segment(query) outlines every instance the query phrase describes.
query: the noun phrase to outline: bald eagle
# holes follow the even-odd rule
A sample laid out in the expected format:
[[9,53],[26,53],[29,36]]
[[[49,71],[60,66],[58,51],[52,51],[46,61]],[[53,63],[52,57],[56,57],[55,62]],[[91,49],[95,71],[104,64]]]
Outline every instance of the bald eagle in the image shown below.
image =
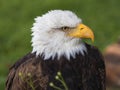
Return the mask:
[[[22,58],[17,61],[10,69],[8,77],[6,83],[6,90],[105,90],[105,68],[103,58],[101,54],[97,48],[86,43],[82,41],[82,38],[86,38],[90,39],[94,42],[94,35],[91,29],[82,23],[82,20],[76,16],[73,12],[66,10],[52,10],[45,14],[36,18],[32,28],[32,44],[33,50]],[[62,76],[56,77],[57,73]],[[62,80],[59,78],[62,77]]]

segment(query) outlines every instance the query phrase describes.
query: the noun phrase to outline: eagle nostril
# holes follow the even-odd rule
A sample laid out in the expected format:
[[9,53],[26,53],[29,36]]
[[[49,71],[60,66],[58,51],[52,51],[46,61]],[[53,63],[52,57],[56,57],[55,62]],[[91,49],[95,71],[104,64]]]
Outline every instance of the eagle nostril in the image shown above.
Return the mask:
[[85,28],[80,28],[80,30],[83,30]]

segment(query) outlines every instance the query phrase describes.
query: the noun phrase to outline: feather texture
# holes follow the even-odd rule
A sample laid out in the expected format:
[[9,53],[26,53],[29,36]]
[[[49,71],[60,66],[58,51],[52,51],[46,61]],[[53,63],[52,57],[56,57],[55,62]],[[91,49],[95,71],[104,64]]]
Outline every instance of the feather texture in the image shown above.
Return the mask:
[[[66,56],[67,59],[70,60],[70,57],[75,57],[75,55],[78,51],[79,52],[84,55],[84,52],[87,52],[85,47],[84,44],[81,39],[77,38],[73,38],[66,35],[67,34],[60,29],[61,28],[65,26],[72,28],[75,28],[78,24],[82,23],[82,20],[79,18],[72,12],[70,11],[54,10],[47,13],[42,16],[40,16],[35,19],[35,23],[33,24],[32,31],[32,45],[33,49],[32,51],[33,53],[36,52],[36,55],[40,55],[42,54],[44,58],[44,60],[48,60],[47,59],[51,60],[55,58],[56,54],[58,59],[63,55]],[[49,59],[50,57],[52,59]]]
[[71,57],[72,60],[66,60],[66,58],[64,56],[60,57],[60,60],[55,60],[57,59],[51,60],[45,60],[40,56],[36,57],[35,53],[30,53],[23,58],[18,61],[11,67],[6,84],[6,90],[32,90],[32,88],[28,85],[26,81],[22,80],[18,74],[19,74],[19,72],[23,73],[25,79],[29,81],[29,79],[27,75],[29,73],[31,73],[31,78],[33,81],[33,85],[35,89],[36,90],[54,90],[53,88],[49,86],[49,83],[52,82],[61,88],[63,88],[59,82],[55,80],[55,76],[58,71],[60,71],[62,74],[69,89],[70,90],[105,90],[105,68],[103,58],[100,52],[95,47],[85,44],[85,45],[87,48],[88,53],[85,53],[85,56],[81,55],[81,53],[77,53],[76,55],[76,59]]

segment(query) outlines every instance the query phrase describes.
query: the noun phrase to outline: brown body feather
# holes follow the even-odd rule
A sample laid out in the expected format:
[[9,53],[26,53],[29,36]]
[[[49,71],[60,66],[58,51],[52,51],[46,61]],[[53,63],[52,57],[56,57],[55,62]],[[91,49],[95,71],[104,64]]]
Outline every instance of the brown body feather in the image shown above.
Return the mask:
[[[80,54],[76,54],[76,58],[75,59],[71,58],[71,60],[67,60],[63,55],[60,59],[61,60],[43,60],[43,58],[41,56],[37,57],[32,53],[27,54],[26,56],[15,63],[10,69],[10,70],[6,84],[6,90],[32,90],[32,89],[29,84],[25,81],[27,80],[29,81],[28,73],[31,73],[31,79],[33,83],[35,90],[56,90],[49,86],[50,81],[51,82],[52,82],[57,86],[63,88],[59,82],[55,80],[55,76],[58,71],[60,71],[69,89],[70,90],[105,90],[105,69],[104,62],[102,56],[98,50],[94,47],[86,44],[87,50],[88,51],[84,56],[79,53]],[[25,80],[23,80],[20,77],[19,73],[22,73]]]

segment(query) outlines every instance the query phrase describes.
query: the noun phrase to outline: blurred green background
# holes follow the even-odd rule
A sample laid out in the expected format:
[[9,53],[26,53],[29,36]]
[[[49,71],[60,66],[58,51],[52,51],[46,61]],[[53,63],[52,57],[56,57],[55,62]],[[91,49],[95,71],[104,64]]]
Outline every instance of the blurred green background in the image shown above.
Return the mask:
[[[31,28],[35,17],[43,14],[50,10],[56,9],[69,10],[73,11],[74,12],[81,18],[82,18],[84,24],[85,24],[92,28],[95,34],[95,41],[94,45],[95,45],[102,51],[104,51],[104,48],[111,43],[116,42],[118,38],[120,35],[120,0],[0,0],[0,90],[4,90],[6,77],[8,72],[8,68],[17,60],[24,55],[32,50],[31,43]],[[110,88],[107,90],[119,90],[117,89],[110,89]]]

